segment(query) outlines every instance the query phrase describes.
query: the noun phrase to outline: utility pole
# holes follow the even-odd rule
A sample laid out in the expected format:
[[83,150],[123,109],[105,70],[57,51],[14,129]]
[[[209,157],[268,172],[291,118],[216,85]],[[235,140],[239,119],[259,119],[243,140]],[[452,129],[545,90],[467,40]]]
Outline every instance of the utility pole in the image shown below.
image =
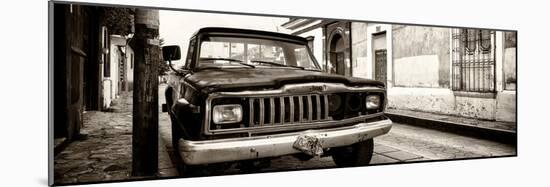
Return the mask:
[[133,105],[132,134],[132,176],[153,176],[157,174],[158,168],[158,70],[161,59],[161,51],[158,38],[159,32],[159,10],[143,9],[135,9],[135,33],[132,41],[135,57]]

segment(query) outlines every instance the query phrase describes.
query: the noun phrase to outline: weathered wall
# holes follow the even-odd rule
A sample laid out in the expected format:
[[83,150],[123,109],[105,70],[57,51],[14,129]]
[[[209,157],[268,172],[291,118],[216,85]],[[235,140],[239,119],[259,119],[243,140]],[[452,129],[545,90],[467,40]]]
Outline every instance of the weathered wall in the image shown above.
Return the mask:
[[480,97],[474,95],[468,96],[452,91],[449,86],[450,44],[450,36],[447,28],[424,28],[406,26],[394,28],[393,44],[394,74],[395,86],[388,88],[388,108],[430,112],[476,118],[480,119],[516,122],[516,98],[515,83],[516,61],[515,46],[505,42],[514,42],[516,39],[506,39],[499,32],[496,39],[505,43],[497,43],[496,50],[501,50],[503,53],[497,53],[497,64],[503,65],[497,66],[497,79],[499,75],[505,78],[496,80],[502,83],[506,82],[505,87],[498,88],[494,96]]
[[132,91],[133,89],[133,78],[134,64],[133,59],[134,61],[134,54],[133,50],[129,45],[126,49],[126,78],[127,84],[126,91]]
[[388,24],[367,23],[361,22],[352,22],[351,26],[352,52],[352,64],[354,69],[353,74],[354,77],[359,77],[363,78],[374,79],[375,64],[374,61],[374,51],[377,49],[387,49],[386,76],[386,83],[389,88],[393,85],[392,70],[392,39],[391,41],[392,33],[392,26]]
[[[395,86],[412,87],[432,87],[449,88],[450,84],[450,77],[449,73],[450,63],[450,33],[448,28],[425,27],[419,26],[410,26],[394,25],[392,30],[393,38],[392,36]],[[423,71],[420,73],[410,73],[413,71]]]
[[504,91],[498,93],[497,98],[497,103],[496,120],[503,121],[516,121],[516,107],[517,109],[516,101],[517,78],[516,69],[517,59],[516,55],[517,43],[517,32],[504,32],[504,52],[503,63]]
[[[516,94],[515,90],[516,54],[515,33],[505,33],[497,40],[504,40],[503,44],[497,42],[497,49],[502,51],[501,56],[497,57],[502,65],[497,70],[504,79],[499,81],[506,82],[504,87],[497,90],[494,97],[487,97],[465,96],[457,94],[450,89],[450,49],[450,28],[443,28],[408,26],[395,26],[384,24],[357,22],[352,22],[350,31],[351,37],[351,64],[353,68],[353,77],[374,79],[374,50],[375,46],[387,48],[387,64],[388,108],[421,111],[499,121],[515,121],[516,115]],[[322,27],[299,35],[303,37],[314,36],[314,54],[320,62],[324,52],[322,40]],[[386,41],[385,46],[382,39],[376,42],[375,37],[381,36],[385,32]]]
[[503,65],[504,83],[504,89],[507,90],[516,90],[517,79],[516,76],[516,48],[514,47],[512,48],[505,48],[504,51],[504,61]]
[[398,58],[394,60],[395,65],[394,69],[395,83],[396,86],[411,87],[423,87],[438,88],[440,84],[439,85],[440,76],[439,72],[440,70],[439,55],[420,55],[418,56],[412,56],[408,57]]
[[369,71],[372,71],[372,67],[370,65],[367,61],[368,53],[368,41],[367,23],[359,22],[352,22],[351,24],[352,56],[351,54],[353,70],[354,68],[353,75],[355,77],[368,78],[372,78]]
[[438,88],[421,88],[399,87],[392,87],[387,90],[388,98],[388,103],[387,107],[391,109],[400,109],[409,110],[430,112],[446,114],[455,114],[455,97],[450,89]]
[[455,96],[455,104],[456,108],[455,109],[456,115],[468,117],[476,118],[480,119],[495,120],[496,108],[496,100],[493,98],[487,98],[469,97],[465,97]]
[[[351,22],[343,21],[339,21],[326,25],[325,44],[327,47],[325,51],[325,55],[327,56],[327,69],[340,74],[347,76],[353,76],[353,71],[355,71],[352,66],[351,55],[353,52],[351,48],[351,33],[350,29],[351,25]],[[343,52],[343,62],[338,62],[330,53],[333,52]],[[339,40],[336,38],[340,38]],[[331,51],[336,50],[338,51]]]
[[447,88],[422,88],[400,87],[394,87],[389,89],[388,90],[388,103],[387,107],[391,109],[397,109],[418,111],[431,112],[440,114],[444,114],[491,120],[514,121],[501,118],[497,118],[496,115],[498,109],[496,105],[497,101],[492,98],[481,98],[456,96],[453,91]]
[[113,99],[111,96],[113,88],[112,80],[108,79],[104,79],[102,84],[103,84],[103,104],[103,109],[105,109],[111,106],[111,103]]
[[125,43],[124,39],[116,36],[111,36],[111,44],[109,48],[110,62],[110,77],[104,77],[103,82],[103,90],[104,108],[110,107],[112,100],[118,97],[119,93],[118,94],[119,78],[119,65],[120,59],[124,57],[121,54],[117,45],[124,45]]
[[517,36],[516,32],[504,32],[504,53],[503,66],[504,82],[505,90],[516,90],[517,79],[516,74],[516,60]]
[[499,92],[496,99],[497,100],[496,111],[496,115],[495,117],[497,121],[516,121],[516,111],[517,107],[516,102],[516,91],[502,91],[504,92]]

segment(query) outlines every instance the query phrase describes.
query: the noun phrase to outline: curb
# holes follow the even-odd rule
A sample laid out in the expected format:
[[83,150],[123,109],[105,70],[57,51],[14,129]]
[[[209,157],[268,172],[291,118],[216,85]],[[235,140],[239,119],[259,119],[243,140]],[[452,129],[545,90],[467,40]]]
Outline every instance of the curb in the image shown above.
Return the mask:
[[517,133],[514,131],[484,127],[474,126],[473,125],[441,120],[435,119],[424,118],[410,115],[391,113],[385,112],[386,116],[390,118],[394,122],[407,124],[422,127],[453,133],[466,136],[495,141],[511,145],[517,145]]

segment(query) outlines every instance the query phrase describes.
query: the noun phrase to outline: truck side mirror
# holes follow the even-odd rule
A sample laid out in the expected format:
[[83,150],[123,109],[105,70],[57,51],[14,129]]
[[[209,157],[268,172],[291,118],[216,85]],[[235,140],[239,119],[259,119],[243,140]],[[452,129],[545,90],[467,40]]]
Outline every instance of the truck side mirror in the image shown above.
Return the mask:
[[166,46],[162,47],[163,59],[166,61],[179,60],[181,57],[180,47],[177,45],[172,45],[170,46]]

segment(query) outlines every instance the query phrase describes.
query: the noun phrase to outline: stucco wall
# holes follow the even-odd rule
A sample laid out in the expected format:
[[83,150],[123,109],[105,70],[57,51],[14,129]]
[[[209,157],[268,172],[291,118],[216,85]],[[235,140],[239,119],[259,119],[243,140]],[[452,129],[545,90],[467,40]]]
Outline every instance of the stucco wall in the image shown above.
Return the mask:
[[326,64],[323,58],[323,32],[321,26],[320,28],[314,29],[310,31],[306,32],[303,33],[298,36],[300,36],[305,38],[310,36],[314,37],[313,42],[313,54],[318,62],[320,66],[324,68],[325,63]]
[[[430,112],[489,120],[506,121],[514,122],[516,117],[516,98],[515,85],[508,84],[506,88],[498,87],[494,95],[479,96],[455,92],[450,89],[450,28],[439,28],[408,26],[394,26],[392,39],[393,49],[393,73],[395,86],[388,88],[388,108]],[[504,47],[503,43],[497,42],[504,40],[501,33],[497,33],[496,51],[503,51],[496,54],[497,66],[497,81],[500,85],[508,79],[515,79],[516,64],[515,49],[513,45]]]
[[395,82],[395,86],[412,87],[423,87],[438,88],[440,76],[439,72],[440,70],[439,55],[420,55],[418,56],[414,56],[399,58],[394,60]]
[[104,79],[103,82],[103,109],[105,109],[111,106],[111,102],[113,98],[111,97],[112,91],[112,81],[109,79]]
[[517,83],[516,72],[516,48],[514,47],[512,48],[505,48],[504,51],[504,61],[503,65],[504,83],[504,89],[507,90],[516,90]]
[[507,90],[516,90],[517,82],[516,67],[516,63],[517,40],[517,33],[515,32],[509,31],[511,32],[503,32],[504,34],[504,49],[503,53],[504,53],[503,65],[504,71],[503,69],[504,81],[504,89]]
[[132,48],[128,46],[126,49],[126,80],[127,84],[126,91],[132,91],[133,89],[133,76],[134,68],[135,66],[133,61],[135,57],[134,58],[134,53]]
[[111,59],[111,66],[110,77],[104,77],[103,80],[103,101],[104,99],[103,106],[105,108],[107,108],[111,106],[111,101],[116,98],[117,94],[117,84],[118,82],[116,76],[117,78],[117,72],[112,71],[114,70],[112,69],[117,67],[113,67],[113,60],[117,60],[112,58]]
[[351,58],[353,69],[353,76],[355,77],[368,78],[372,78],[369,71],[372,71],[372,67],[370,65],[367,61],[368,53],[368,41],[367,23],[357,22],[352,22],[351,25],[352,53]]
[[[497,117],[499,109],[497,106],[497,100],[493,98],[469,97],[455,95],[452,90],[445,88],[421,88],[399,87],[395,87],[388,89],[388,103],[387,107],[391,109],[396,109],[420,111],[459,116],[490,120],[513,121],[516,119],[509,118]],[[496,98],[503,97],[498,101],[510,99],[509,97],[503,96],[499,93]],[[504,111],[499,112],[504,115],[511,116]],[[511,102],[507,102],[506,103],[511,104]]]
[[[393,36],[392,38],[394,67],[394,82],[395,86],[410,87],[418,87],[449,88],[450,80],[449,70],[450,66],[450,40],[449,42],[450,33],[448,28],[425,27],[417,26],[408,26],[394,25],[392,31]],[[409,71],[424,71],[421,73],[412,73]],[[412,81],[417,79],[421,81]]]
[[386,36],[379,39],[378,48],[385,48],[387,51],[386,73],[387,85],[389,87],[393,86],[392,69],[392,36],[392,26],[388,24],[367,23],[361,22],[352,22],[351,26],[352,52],[352,64],[354,69],[353,74],[354,77],[358,77],[370,79],[374,79],[374,52],[375,50],[373,44],[375,43],[374,34],[381,34]]
[[500,92],[497,97],[497,106],[496,119],[500,121],[515,121],[516,115],[517,117],[516,110],[517,106],[516,103],[517,75],[516,73],[517,69],[516,64],[517,66],[517,36],[516,32],[504,32],[504,38],[503,65],[504,91]]
[[111,106],[111,102],[112,100],[117,98],[119,94],[118,92],[119,80],[119,62],[121,57],[120,54],[119,50],[116,44],[120,44],[119,38],[115,37],[113,37],[111,41],[111,45],[109,49],[110,63],[110,76],[108,77],[104,77],[103,80],[103,90],[104,108],[107,108]]
[[452,93],[452,91],[448,89],[438,88],[420,88],[398,87],[392,87],[387,90],[388,99],[388,103],[387,107],[393,109],[400,109],[409,110],[430,112],[446,114],[454,114],[455,108],[454,104],[455,102],[455,98]]
[[516,102],[516,91],[504,91],[499,93],[497,96],[496,115],[495,117],[497,121],[516,121],[516,115],[517,117],[516,111],[517,107]]

